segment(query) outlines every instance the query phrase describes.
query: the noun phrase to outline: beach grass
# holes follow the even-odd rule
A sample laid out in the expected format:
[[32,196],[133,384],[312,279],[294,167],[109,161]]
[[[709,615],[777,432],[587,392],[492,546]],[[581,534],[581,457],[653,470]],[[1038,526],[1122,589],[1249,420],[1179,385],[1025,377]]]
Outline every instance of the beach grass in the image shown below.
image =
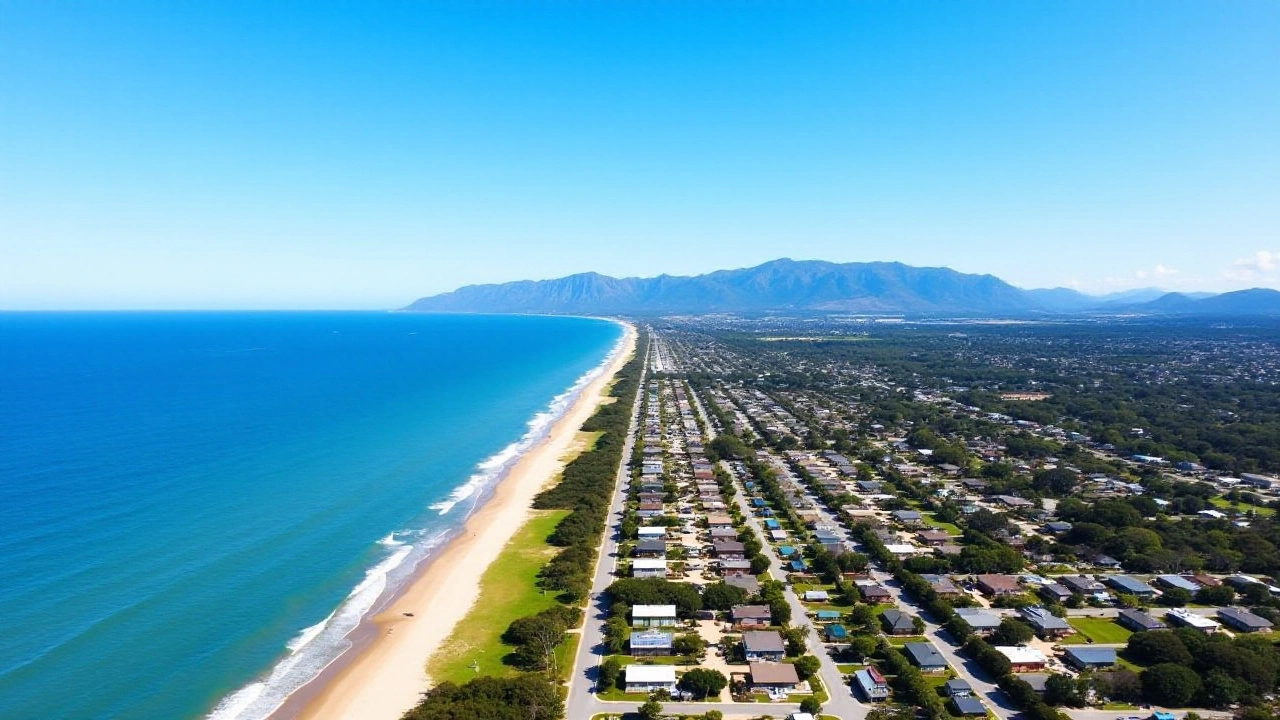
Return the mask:
[[[512,621],[558,605],[555,593],[544,593],[537,585],[538,571],[559,550],[547,543],[546,539],[560,520],[569,513],[564,510],[535,511],[484,573],[477,602],[427,663],[427,672],[434,684],[446,681],[463,683],[477,676],[511,677],[518,674],[518,669],[503,663],[503,658],[513,649],[501,641],[501,637]],[[572,666],[572,649],[565,649],[577,642],[577,635],[572,635],[557,653],[561,666]]]
[[1076,630],[1079,634],[1096,643],[1109,644],[1119,644],[1127,642],[1133,632],[1121,626],[1113,620],[1104,618],[1073,617],[1068,619],[1068,624]]

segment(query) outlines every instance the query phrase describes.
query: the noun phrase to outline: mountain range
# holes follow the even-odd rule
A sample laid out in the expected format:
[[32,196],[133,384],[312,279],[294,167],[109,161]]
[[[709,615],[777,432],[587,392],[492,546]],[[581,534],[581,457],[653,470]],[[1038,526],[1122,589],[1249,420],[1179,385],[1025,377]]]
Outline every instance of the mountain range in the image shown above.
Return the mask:
[[894,262],[842,263],[780,259],[750,268],[718,271],[698,276],[662,275],[650,278],[616,278],[596,273],[577,274],[557,279],[468,286],[447,293],[421,298],[407,307],[406,311],[616,315],[794,312],[976,317],[1020,317],[1032,315],[1084,313],[1229,316],[1246,315],[1280,315],[1280,291],[1252,289],[1214,295],[1171,293],[1149,288],[1102,296],[1090,296],[1068,288],[1022,290],[992,275],[965,274],[947,268],[917,267]]

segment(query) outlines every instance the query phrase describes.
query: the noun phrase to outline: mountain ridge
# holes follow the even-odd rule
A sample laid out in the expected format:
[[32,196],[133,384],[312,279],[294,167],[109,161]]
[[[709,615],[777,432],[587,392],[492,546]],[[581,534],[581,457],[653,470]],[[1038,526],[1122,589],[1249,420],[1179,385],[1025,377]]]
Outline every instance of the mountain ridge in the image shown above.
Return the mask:
[[1066,288],[1020,289],[991,274],[962,273],[945,267],[919,267],[896,262],[839,263],[783,258],[747,268],[719,270],[697,276],[614,277],[595,272],[584,272],[548,280],[530,280],[465,286],[450,292],[421,298],[406,307],[405,311],[625,315],[787,312],[968,316],[973,317],[1054,315],[1095,312],[1128,312],[1166,314],[1280,315],[1280,291],[1252,289],[1205,297],[1201,294],[1166,293],[1152,287],[1097,297]]

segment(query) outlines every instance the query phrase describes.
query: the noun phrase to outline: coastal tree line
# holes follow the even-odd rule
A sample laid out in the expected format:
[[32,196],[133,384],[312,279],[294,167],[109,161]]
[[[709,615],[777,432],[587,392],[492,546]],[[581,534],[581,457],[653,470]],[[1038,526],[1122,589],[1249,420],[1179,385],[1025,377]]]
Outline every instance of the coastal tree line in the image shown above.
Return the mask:
[[617,374],[608,394],[615,401],[601,405],[580,429],[600,433],[594,445],[566,464],[560,482],[537,496],[534,508],[570,511],[556,526],[546,541],[561,549],[542,569],[538,583],[545,589],[556,593],[561,605],[513,621],[502,637],[513,649],[505,660],[521,672],[511,678],[480,677],[463,684],[445,682],[426,692],[420,704],[405,714],[403,720],[457,720],[473,718],[492,720],[559,720],[564,718],[564,702],[556,681],[560,675],[555,653],[565,640],[567,631],[581,623],[583,605],[589,593],[592,573],[607,520],[609,501],[622,455],[648,346],[648,336],[641,332],[635,355]]

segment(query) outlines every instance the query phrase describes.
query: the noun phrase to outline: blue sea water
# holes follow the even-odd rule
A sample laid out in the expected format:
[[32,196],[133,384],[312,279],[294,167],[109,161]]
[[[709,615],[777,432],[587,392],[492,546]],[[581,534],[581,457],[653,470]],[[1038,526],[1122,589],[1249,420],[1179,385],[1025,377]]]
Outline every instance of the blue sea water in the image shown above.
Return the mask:
[[584,375],[597,368],[622,335],[618,325],[590,319],[369,313],[91,313],[83,314],[0,314],[0,719],[258,717],[320,669],[343,647],[345,632],[457,526],[511,459],[542,432]]

